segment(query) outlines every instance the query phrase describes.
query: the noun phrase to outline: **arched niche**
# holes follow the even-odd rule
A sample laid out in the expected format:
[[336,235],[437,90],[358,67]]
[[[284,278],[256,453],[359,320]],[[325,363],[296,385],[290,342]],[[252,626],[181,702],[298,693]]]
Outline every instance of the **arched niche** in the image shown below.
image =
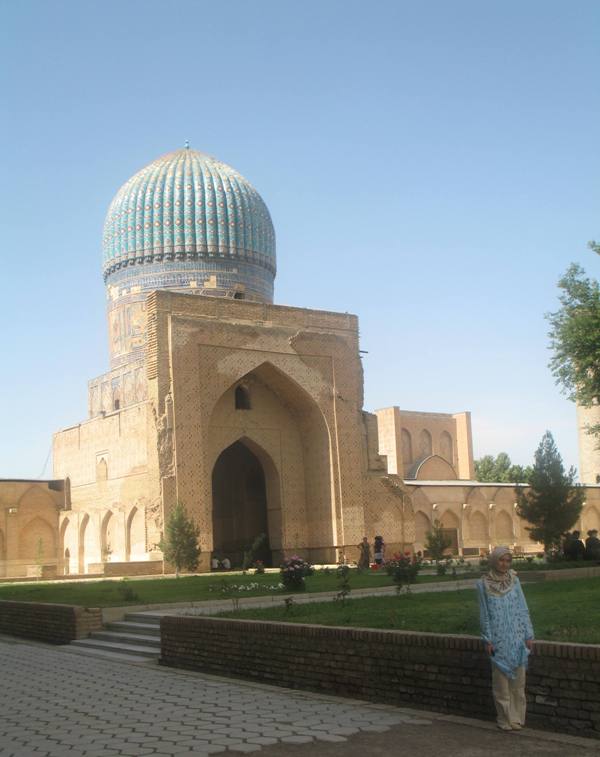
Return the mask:
[[477,543],[477,546],[487,547],[489,543],[489,537],[488,524],[485,516],[479,511],[474,511],[469,518],[469,539]]
[[430,432],[426,429],[422,429],[419,435],[418,446],[418,457],[421,459],[425,458],[431,455],[433,450],[432,443],[432,437]]
[[96,462],[96,482],[105,482],[108,478],[108,465],[107,461],[103,456]]
[[81,518],[79,525],[78,538],[78,573],[83,575],[86,571],[87,563],[90,559],[86,553],[86,545],[93,549],[94,545],[92,529],[90,525],[90,520],[89,516],[86,512]]
[[[219,455],[212,472],[212,488],[213,508],[212,513],[213,553],[221,558],[228,557],[234,566],[242,564],[244,553],[262,533],[267,537],[275,532],[276,524],[269,521],[269,512],[267,504],[267,473],[260,460],[246,440],[239,440],[228,447]],[[271,557],[269,544],[265,542],[256,558],[270,565]]]
[[[265,362],[233,383],[215,404],[209,426],[210,453],[208,459],[211,472],[221,452],[238,440],[258,457],[266,476],[267,503],[270,529],[269,538],[277,560],[287,551],[308,548],[314,561],[333,559],[336,528],[335,498],[332,480],[331,448],[329,430],[321,409],[309,393],[292,378],[269,362]],[[251,394],[251,412],[241,413],[235,409],[235,390],[241,383]]]
[[412,438],[410,432],[406,429],[402,427],[401,434],[401,442],[402,458],[404,466],[410,466],[413,461],[413,455]]
[[115,531],[116,521],[112,511],[107,511],[103,517],[101,522],[100,537],[100,545],[101,559],[104,563],[110,561],[111,556],[115,550],[115,546],[116,536]]
[[250,392],[248,387],[240,384],[235,387],[234,394],[234,404],[236,410],[251,410],[251,403]]
[[[59,555],[62,559],[62,572],[65,574],[69,574],[72,567],[70,563],[71,550],[73,549],[73,542],[74,530],[69,517],[65,517],[62,521],[59,528]],[[68,552],[69,558],[68,562],[66,556]]]
[[439,452],[440,456],[446,460],[452,466],[454,461],[453,446],[453,441],[451,435],[447,431],[443,431],[440,435],[439,442]]
[[427,534],[431,529],[432,524],[428,516],[420,510],[415,513],[415,542],[421,545],[425,544],[427,538]]
[[450,544],[446,552],[448,554],[458,554],[458,539],[460,524],[459,519],[455,513],[451,510],[447,509],[440,519],[443,533],[450,542]]
[[19,559],[41,561],[56,560],[56,538],[54,528],[45,520],[39,517],[35,517],[21,528],[19,536]]
[[512,518],[506,511],[502,510],[497,513],[495,521],[495,539],[497,543],[504,543],[511,544],[514,540],[514,534]]
[[145,516],[144,511],[135,506],[129,512],[126,523],[126,540],[125,557],[126,561],[137,560],[141,560],[145,558],[146,550]]

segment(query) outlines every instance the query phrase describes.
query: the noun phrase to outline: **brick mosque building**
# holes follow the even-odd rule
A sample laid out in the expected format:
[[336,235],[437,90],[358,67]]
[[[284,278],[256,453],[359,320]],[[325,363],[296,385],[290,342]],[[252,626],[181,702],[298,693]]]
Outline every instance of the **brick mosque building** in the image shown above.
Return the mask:
[[[24,575],[42,566],[46,574],[146,574],[164,571],[159,545],[166,517],[179,499],[200,527],[203,568],[208,568],[212,554],[227,555],[235,562],[258,534],[266,533],[273,564],[293,550],[318,563],[332,563],[343,554],[353,560],[361,537],[382,534],[390,550],[423,548],[426,533],[438,519],[452,538],[455,553],[475,555],[500,541],[528,551],[536,549],[515,512],[513,485],[474,482],[470,414],[411,413],[393,406],[371,414],[363,411],[363,377],[356,316],[272,304],[276,269],[275,235],[269,212],[258,192],[235,169],[187,147],[154,160],[123,185],[110,205],[104,228],[103,261],[110,349],[110,371],[89,382],[89,418],[55,434],[53,448],[54,478],[50,481],[0,481],[0,575]],[[600,498],[592,487],[580,522],[582,529],[600,526]]]

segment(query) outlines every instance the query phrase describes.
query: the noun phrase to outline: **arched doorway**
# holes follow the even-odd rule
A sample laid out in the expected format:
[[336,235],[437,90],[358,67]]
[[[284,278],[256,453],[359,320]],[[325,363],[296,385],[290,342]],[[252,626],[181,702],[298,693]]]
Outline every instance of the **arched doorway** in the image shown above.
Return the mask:
[[228,557],[233,566],[241,566],[244,557],[244,553],[262,533],[268,538],[255,555],[255,559],[260,559],[267,565],[271,565],[271,553],[268,541],[269,530],[265,473],[262,465],[257,456],[242,442],[236,441],[224,450],[219,456],[213,469],[212,479],[213,507],[213,553],[220,558]]
[[83,575],[86,571],[86,531],[88,531],[89,516],[86,512],[82,518],[79,527],[78,556],[78,573]]

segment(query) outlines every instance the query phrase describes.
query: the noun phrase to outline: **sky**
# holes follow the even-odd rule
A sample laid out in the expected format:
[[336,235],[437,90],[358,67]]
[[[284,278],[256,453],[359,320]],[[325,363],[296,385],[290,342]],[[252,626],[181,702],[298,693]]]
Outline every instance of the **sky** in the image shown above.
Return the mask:
[[270,209],[277,235],[275,303],[353,313],[359,315],[367,410],[396,405],[407,410],[472,413],[475,457],[506,451],[515,463],[528,464],[546,428],[552,431],[566,464],[578,465],[575,410],[551,377],[547,313],[558,308],[557,281],[571,262],[579,262],[592,277],[600,276],[600,259],[587,249],[587,241],[600,238],[600,162],[597,125],[600,120],[600,5],[594,0],[408,1],[266,0],[219,2],[176,0],[0,1],[0,140],[4,147],[0,188],[0,294],[2,432],[0,436],[0,478],[52,477],[51,434],[87,418],[87,381],[108,370],[108,343],[101,264],[101,238],[105,211],[118,188],[135,172],[160,155],[189,144],[235,167],[257,188]]

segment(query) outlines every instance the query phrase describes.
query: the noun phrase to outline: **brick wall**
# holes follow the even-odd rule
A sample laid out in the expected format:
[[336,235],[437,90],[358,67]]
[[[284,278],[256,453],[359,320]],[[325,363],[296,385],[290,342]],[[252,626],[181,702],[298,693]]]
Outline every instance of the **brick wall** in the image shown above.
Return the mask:
[[4,601],[0,600],[0,632],[14,636],[60,644],[66,644],[74,639],[83,638],[89,635],[91,631],[98,630],[102,627],[102,617],[100,609],[65,605]]
[[[162,664],[224,675],[232,675],[288,687],[487,719],[494,718],[490,666],[477,637],[330,627],[193,617],[167,617],[161,620]],[[530,663],[528,682],[529,724],[600,739],[600,645],[581,645],[537,642]]]
[[88,566],[88,573],[93,574],[115,577],[122,576],[136,576],[159,575],[163,575],[163,560],[158,561],[139,561],[117,562],[91,563]]

